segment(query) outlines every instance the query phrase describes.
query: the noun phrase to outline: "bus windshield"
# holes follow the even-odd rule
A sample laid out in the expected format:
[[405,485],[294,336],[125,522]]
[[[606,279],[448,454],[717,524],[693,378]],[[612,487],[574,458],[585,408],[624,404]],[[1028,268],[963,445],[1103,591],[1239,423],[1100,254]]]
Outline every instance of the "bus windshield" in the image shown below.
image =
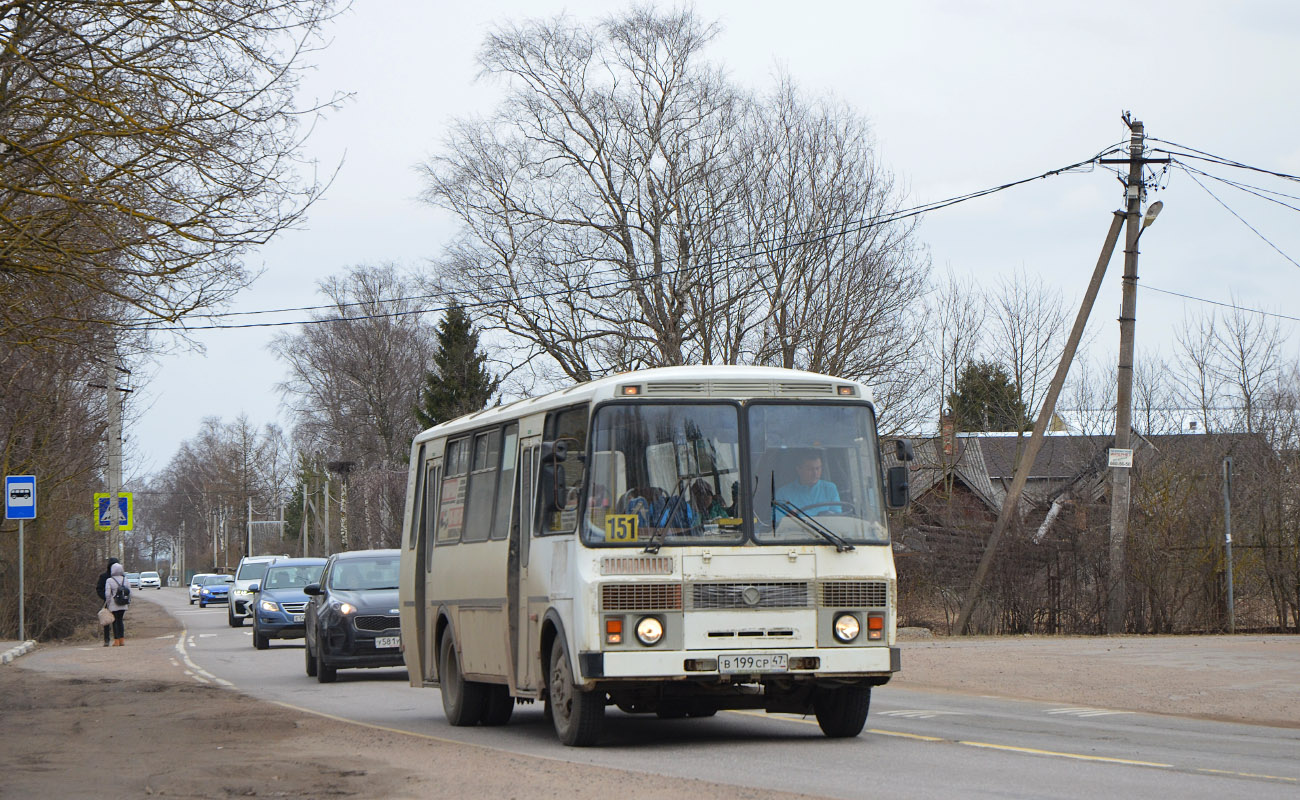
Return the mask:
[[754,538],[757,543],[805,543],[840,539],[849,543],[885,544],[889,538],[879,474],[879,460],[872,409],[865,405],[813,405],[756,403],[749,408],[749,453],[753,491]]
[[739,407],[730,403],[702,404],[638,404],[610,404],[599,408],[592,425],[592,446],[584,539],[591,544],[640,544],[644,546],[741,542],[744,536],[737,506],[741,485],[739,446]]
[[[888,538],[872,409],[863,404],[754,403],[748,406],[722,403],[616,403],[599,407],[593,421],[583,537],[591,545],[638,545],[649,548],[678,545],[739,544],[748,539],[757,544],[886,544]],[[748,415],[748,440],[743,450],[739,434],[742,415]]]

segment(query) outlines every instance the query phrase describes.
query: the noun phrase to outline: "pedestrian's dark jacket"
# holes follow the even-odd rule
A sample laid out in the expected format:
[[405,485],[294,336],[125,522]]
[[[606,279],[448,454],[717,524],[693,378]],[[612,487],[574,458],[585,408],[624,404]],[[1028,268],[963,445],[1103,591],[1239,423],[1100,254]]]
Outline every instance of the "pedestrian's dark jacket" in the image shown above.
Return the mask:
[[102,600],[106,599],[105,590],[105,584],[110,575],[111,569],[113,565],[119,563],[117,558],[110,558],[105,571],[98,576],[96,590],[98,597]]

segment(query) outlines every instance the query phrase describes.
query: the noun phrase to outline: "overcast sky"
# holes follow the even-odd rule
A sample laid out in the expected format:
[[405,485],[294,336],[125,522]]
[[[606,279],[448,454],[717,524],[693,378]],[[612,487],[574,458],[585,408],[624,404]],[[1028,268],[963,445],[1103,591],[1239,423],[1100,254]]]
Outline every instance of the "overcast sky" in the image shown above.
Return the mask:
[[[881,159],[906,186],[907,205],[917,205],[1039,174],[1084,159],[1127,138],[1122,110],[1145,122],[1148,135],[1276,171],[1300,174],[1300,4],[1289,0],[1047,3],[1041,2],[809,2],[798,13],[790,2],[699,0],[694,9],[723,28],[709,54],[741,85],[758,91],[771,85],[775,69],[785,68],[807,94],[828,94],[846,102],[871,121]],[[332,41],[304,86],[305,101],[345,90],[356,98],[316,126],[308,153],[326,168],[343,162],[336,180],[302,226],[248,256],[248,267],[264,273],[230,310],[242,311],[318,304],[315,281],[356,264],[394,262],[414,270],[436,256],[455,231],[451,219],[416,200],[423,186],[414,167],[436,151],[451,119],[491,110],[500,87],[478,79],[475,54],[486,30],[502,20],[566,13],[589,21],[615,8],[610,2],[358,0],[331,28]],[[919,229],[936,269],[991,284],[1018,268],[1041,276],[1073,305],[1082,295],[1122,190],[1112,171],[1098,169],[1045,180],[930,214]],[[198,333],[207,354],[180,351],[158,359],[133,397],[126,472],[135,479],[161,468],[207,416],[291,425],[279,412],[283,368],[266,347],[279,328]],[[1183,172],[1174,170],[1154,197],[1166,203],[1159,223],[1142,236],[1141,285],[1300,317],[1300,269],[1234,217]],[[1296,213],[1221,184],[1205,185],[1286,255],[1300,262],[1300,233]],[[1169,349],[1171,327],[1210,306],[1143,289],[1138,300],[1137,347]],[[1121,257],[1117,253],[1094,312],[1094,357],[1117,350]],[[1256,173],[1206,167],[1221,176],[1300,196],[1300,186]],[[1283,320],[1283,331],[1295,343],[1297,324]]]

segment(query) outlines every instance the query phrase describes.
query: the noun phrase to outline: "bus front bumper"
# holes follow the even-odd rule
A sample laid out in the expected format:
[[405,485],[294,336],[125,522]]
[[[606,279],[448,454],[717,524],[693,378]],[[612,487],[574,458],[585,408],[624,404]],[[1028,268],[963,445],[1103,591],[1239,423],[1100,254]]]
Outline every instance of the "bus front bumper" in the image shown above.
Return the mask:
[[[585,681],[620,679],[668,679],[729,678],[735,682],[746,682],[753,678],[789,677],[794,679],[845,678],[883,678],[882,684],[901,668],[901,655],[898,647],[871,646],[839,648],[737,651],[733,650],[652,650],[584,652],[579,655],[579,668]],[[786,668],[764,668],[757,671],[730,672],[721,670],[719,664],[722,657],[742,655],[769,655],[775,653],[784,655]]]

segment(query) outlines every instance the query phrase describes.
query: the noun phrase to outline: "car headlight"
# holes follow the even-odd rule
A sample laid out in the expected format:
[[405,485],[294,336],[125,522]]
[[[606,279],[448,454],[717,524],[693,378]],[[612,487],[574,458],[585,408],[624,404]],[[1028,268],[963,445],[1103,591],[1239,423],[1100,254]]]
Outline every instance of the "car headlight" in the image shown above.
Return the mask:
[[835,639],[843,643],[850,643],[860,635],[861,625],[857,615],[850,613],[841,613],[834,619],[833,632]]
[[270,600],[261,600],[260,605],[261,609],[265,611],[274,613],[280,611],[279,605],[275,602]]
[[658,618],[648,616],[642,618],[637,622],[635,630],[636,637],[643,645],[651,646],[659,642],[662,638],[664,633],[663,624]]
[[340,614],[345,616],[354,614],[357,610],[357,608],[351,604],[346,602],[338,604],[337,609]]

